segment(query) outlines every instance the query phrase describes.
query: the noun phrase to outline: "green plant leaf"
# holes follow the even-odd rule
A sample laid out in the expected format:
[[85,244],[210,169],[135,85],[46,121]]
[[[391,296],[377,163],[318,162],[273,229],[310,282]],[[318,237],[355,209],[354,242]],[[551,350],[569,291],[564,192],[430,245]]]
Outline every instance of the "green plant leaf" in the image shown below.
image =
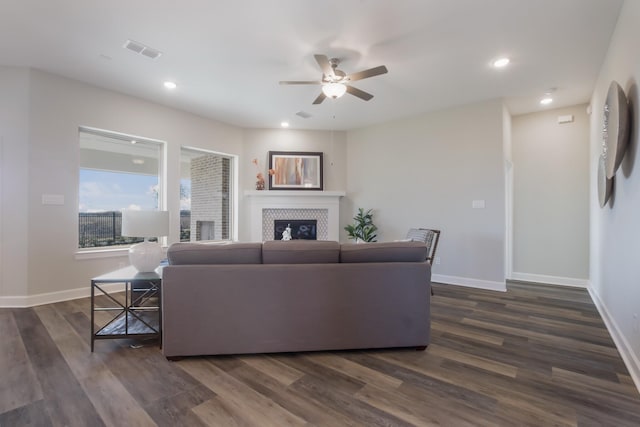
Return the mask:
[[353,217],[354,224],[345,226],[344,229],[347,232],[350,239],[358,239],[367,242],[375,242],[376,236],[375,232],[377,228],[373,223],[373,216],[372,209],[370,209],[365,212],[363,208],[358,208],[357,214]]

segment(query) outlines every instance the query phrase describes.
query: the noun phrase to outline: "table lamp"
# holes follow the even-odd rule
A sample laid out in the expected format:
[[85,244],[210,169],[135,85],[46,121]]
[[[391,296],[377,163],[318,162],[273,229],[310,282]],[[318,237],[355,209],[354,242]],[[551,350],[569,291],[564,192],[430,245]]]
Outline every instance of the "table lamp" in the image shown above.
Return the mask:
[[132,245],[129,249],[129,258],[132,265],[140,272],[152,272],[158,267],[163,257],[162,246],[157,242],[152,242],[148,241],[149,237],[159,237],[168,235],[169,231],[169,211],[134,211],[124,210],[122,217],[122,227],[121,232],[122,236],[135,237],[144,237],[144,242]]

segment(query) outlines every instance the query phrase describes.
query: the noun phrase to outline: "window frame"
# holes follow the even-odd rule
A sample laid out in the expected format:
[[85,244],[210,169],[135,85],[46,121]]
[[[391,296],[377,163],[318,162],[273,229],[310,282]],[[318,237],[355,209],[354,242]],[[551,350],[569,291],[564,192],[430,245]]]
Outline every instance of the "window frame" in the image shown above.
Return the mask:
[[[158,145],[158,210],[167,210],[167,145],[166,141],[124,133],[102,129],[86,126],[78,126],[78,154],[80,149],[80,136],[82,132],[105,137],[125,141],[131,141],[133,140]],[[103,258],[124,256],[127,255],[131,244],[119,245],[99,247],[82,248],[76,246],[75,259],[82,259]],[[79,243],[79,216],[80,212],[79,208],[80,190],[80,156],[78,156],[78,161],[76,170],[77,176],[76,184],[77,198],[78,202],[76,208],[77,213],[76,218],[75,237],[76,245]],[[162,246],[166,248],[168,241],[168,236],[163,236],[159,240]]]
[[[179,150],[180,156],[178,178],[178,184],[180,184],[182,175],[182,151],[184,150],[206,154],[211,154],[229,159],[229,182],[228,219],[228,239],[221,240],[201,241],[204,242],[220,242],[233,241],[237,240],[238,234],[238,218],[237,214],[238,208],[238,175],[237,166],[238,156],[233,154],[223,152],[211,149],[188,145],[180,145]],[[178,241],[180,241],[180,233],[178,229],[177,233],[178,237]],[[180,207],[178,207],[178,217],[180,212]]]

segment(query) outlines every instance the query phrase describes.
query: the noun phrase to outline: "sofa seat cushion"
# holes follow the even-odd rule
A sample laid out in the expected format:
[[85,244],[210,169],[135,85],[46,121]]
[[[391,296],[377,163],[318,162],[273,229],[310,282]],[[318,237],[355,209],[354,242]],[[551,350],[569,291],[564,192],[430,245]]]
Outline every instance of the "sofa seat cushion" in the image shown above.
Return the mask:
[[175,243],[170,246],[167,252],[167,256],[170,264],[175,265],[214,264],[260,264],[262,261],[262,243],[226,243],[222,244],[216,243],[212,244],[202,243],[188,243]]
[[262,258],[264,264],[308,264],[331,263],[338,263],[340,258],[340,243],[333,241],[305,240],[293,240],[287,241],[275,240],[264,242],[262,246]]
[[407,242],[401,241],[399,242],[380,242],[353,244],[343,244],[341,248],[340,262],[345,263],[389,262],[418,262],[425,261],[427,257],[427,248],[424,242],[409,241]]

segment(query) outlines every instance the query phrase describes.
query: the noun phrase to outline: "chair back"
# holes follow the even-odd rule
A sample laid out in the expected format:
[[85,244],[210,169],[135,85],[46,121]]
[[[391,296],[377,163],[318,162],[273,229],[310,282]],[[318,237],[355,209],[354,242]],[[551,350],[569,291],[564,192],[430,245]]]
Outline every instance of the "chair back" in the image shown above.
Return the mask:
[[420,241],[425,243],[427,247],[427,259],[432,265],[438,244],[441,231],[436,229],[416,228],[411,228],[408,232],[406,238],[415,241]]

